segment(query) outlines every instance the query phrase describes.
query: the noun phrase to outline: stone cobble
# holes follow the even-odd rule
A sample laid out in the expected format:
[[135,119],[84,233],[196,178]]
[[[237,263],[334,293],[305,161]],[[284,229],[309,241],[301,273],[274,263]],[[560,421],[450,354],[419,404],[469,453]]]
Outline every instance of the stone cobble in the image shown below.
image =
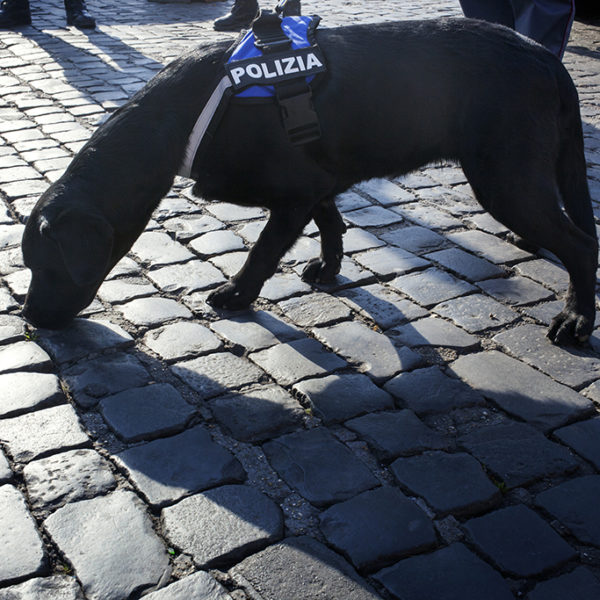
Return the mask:
[[494,600],[512,600],[514,597],[506,583],[496,571],[461,544],[457,543],[426,555],[420,555],[405,559],[393,566],[376,573],[375,578],[396,598],[405,598],[409,600],[444,597],[450,600],[480,600],[482,593],[488,598]]
[[320,518],[320,527],[328,542],[348,557],[357,569],[372,571],[392,563],[396,560],[412,553],[426,550],[436,545],[436,537],[432,522],[422,510],[399,490],[391,487],[382,487],[375,490],[364,492],[347,501],[339,503],[323,512]]
[[[211,22],[229,10],[233,1],[86,2],[99,23],[95,32],[66,27],[62,0],[32,3],[32,25],[0,34],[0,600],[124,600],[145,597],[158,600],[488,600],[565,600],[600,597],[600,525],[595,508],[600,487],[600,317],[589,348],[554,347],[545,337],[545,327],[561,308],[569,279],[549,253],[532,254],[510,243],[507,229],[480,208],[458,164],[431,164],[402,177],[375,179],[358,184],[336,199],[347,228],[341,272],[333,285],[309,285],[299,278],[304,265],[320,253],[318,229],[311,223],[247,312],[216,311],[206,303],[207,294],[240,269],[266,222],[266,210],[195,198],[190,180],[178,177],[132,248],[107,277],[93,303],[64,331],[32,330],[19,314],[30,280],[19,246],[24,224],[39,195],[58,178],[95,129],[166,64],[196,44],[236,38],[213,30]],[[564,61],[579,90],[593,212],[600,220],[600,21],[575,23]],[[302,0],[303,13],[320,13],[324,26],[462,15],[458,1]]]
[[[128,597],[138,588],[149,587],[156,584],[170,572],[169,558],[165,546],[153,530],[151,519],[133,492],[117,490],[110,494],[67,504],[56,511],[43,522],[50,536],[61,549],[76,571],[85,594],[91,598]],[[119,548],[119,552],[105,553],[109,548]]]
[[201,568],[231,564],[281,539],[283,532],[283,519],[280,508],[265,495],[253,488],[241,485],[230,485],[213,489],[184,499],[173,506],[163,509],[161,517],[166,535],[173,545],[190,553],[195,563]]
[[517,577],[525,577],[537,575],[557,567],[574,556],[575,550],[570,546],[537,514],[523,505],[508,507],[468,521],[465,525],[468,537],[476,547],[494,563],[500,570]]

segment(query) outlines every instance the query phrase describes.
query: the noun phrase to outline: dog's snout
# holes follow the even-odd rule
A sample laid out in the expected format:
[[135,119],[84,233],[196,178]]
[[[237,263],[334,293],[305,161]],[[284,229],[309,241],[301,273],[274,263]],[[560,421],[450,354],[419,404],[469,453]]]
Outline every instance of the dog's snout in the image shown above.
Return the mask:
[[39,310],[33,307],[30,303],[26,302],[22,310],[22,315],[28,323],[37,328],[54,329],[63,329],[73,319],[75,315],[45,310]]
[[83,308],[92,300],[96,290],[79,288],[59,279],[55,273],[47,273],[40,271],[34,271],[32,279],[22,310],[23,317],[32,325],[39,328],[58,329],[64,328],[77,314]]

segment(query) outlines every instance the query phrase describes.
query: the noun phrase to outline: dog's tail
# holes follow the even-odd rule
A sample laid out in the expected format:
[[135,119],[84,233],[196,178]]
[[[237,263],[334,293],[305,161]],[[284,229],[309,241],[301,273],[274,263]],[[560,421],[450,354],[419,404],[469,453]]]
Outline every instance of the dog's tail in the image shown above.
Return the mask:
[[559,121],[559,128],[560,142],[557,169],[557,182],[567,215],[578,228],[590,235],[596,240],[597,238],[591,199],[587,180],[586,161],[585,157],[582,125],[579,106],[579,100],[576,88],[566,69],[561,66],[558,70],[558,83],[561,101]]

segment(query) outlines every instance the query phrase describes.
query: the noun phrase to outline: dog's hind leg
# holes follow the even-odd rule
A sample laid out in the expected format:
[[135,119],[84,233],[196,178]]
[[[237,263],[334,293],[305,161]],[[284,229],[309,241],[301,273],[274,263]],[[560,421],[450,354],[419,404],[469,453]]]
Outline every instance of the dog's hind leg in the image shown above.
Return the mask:
[[[595,290],[598,247],[592,222],[582,227],[583,221],[575,224],[560,207],[561,197],[556,179],[555,169],[548,156],[541,156],[537,148],[520,148],[511,158],[496,162],[476,160],[463,162],[463,168],[481,204],[494,217],[530,244],[547,249],[557,256],[569,273],[570,283],[564,310],[553,321],[547,335],[553,343],[564,344],[574,341],[583,342],[587,340],[593,328],[595,308]],[[582,198],[581,203],[586,204],[586,198]]]
[[564,308],[552,321],[547,335],[553,343],[566,344],[574,340],[582,343],[586,341],[592,333],[595,317],[595,298],[596,272],[598,264],[598,245],[596,237],[585,232],[574,224],[562,213],[563,218],[562,229],[557,229],[553,234],[555,238],[554,243],[541,244],[554,253],[561,261],[569,273],[570,281]]
[[[579,287],[570,269],[571,281],[564,310],[553,319],[548,336],[558,344],[574,329],[577,337],[582,340],[591,332],[594,320],[596,273],[598,262],[598,243],[595,220],[588,186],[582,127],[577,102],[572,110],[565,111],[562,124],[560,149],[557,170],[557,183],[566,213],[577,232],[584,232],[584,247],[575,259],[578,263],[579,279]],[[581,314],[585,315],[585,319],[581,319]],[[576,334],[583,329],[583,334]]]
[[313,218],[319,230],[321,238],[321,256],[310,260],[305,267],[302,273],[302,279],[308,282],[317,282],[324,283],[331,282],[340,271],[343,254],[343,246],[342,235],[346,232],[346,227],[332,197],[328,197],[320,202],[313,211]]
[[241,270],[227,283],[219,287],[208,296],[207,302],[215,307],[236,310],[248,307],[257,297],[265,281],[274,274],[281,259],[287,250],[293,245],[312,216],[312,206],[307,203],[297,203],[290,206],[280,205],[271,209],[270,217]]

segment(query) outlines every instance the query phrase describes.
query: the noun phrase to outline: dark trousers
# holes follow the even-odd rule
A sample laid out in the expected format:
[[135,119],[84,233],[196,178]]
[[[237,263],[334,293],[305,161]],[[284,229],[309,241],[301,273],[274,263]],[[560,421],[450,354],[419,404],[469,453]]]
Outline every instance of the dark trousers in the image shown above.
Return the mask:
[[459,0],[465,16],[502,24],[511,28],[526,36],[535,40],[546,47],[560,58],[562,58],[568,39],[575,14],[575,4],[573,0]]

